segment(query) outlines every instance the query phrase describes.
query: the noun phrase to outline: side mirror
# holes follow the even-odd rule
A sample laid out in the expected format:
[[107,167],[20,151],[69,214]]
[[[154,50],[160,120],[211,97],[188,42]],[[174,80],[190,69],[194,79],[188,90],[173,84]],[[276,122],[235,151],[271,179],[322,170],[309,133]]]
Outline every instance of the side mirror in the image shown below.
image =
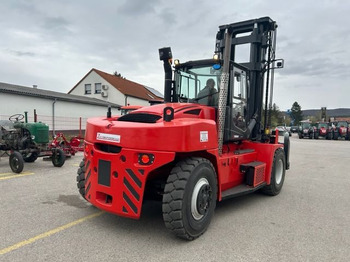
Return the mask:
[[276,59],[272,61],[275,62],[275,67],[274,65],[273,69],[277,69],[284,68],[284,60],[282,59]]

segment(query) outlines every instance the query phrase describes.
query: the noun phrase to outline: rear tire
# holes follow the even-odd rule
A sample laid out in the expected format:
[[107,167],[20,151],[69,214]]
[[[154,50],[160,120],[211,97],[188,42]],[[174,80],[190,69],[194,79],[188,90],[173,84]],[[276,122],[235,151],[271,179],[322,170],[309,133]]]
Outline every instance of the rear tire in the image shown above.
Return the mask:
[[280,148],[275,151],[272,169],[271,178],[270,184],[261,189],[261,192],[268,195],[273,196],[278,195],[282,189],[285,177],[286,168],[285,157],[283,149]]
[[66,159],[65,152],[64,154],[63,150],[56,148],[57,149],[53,149],[52,160],[53,165],[56,167],[62,167],[64,164]]
[[334,138],[334,140],[338,140],[339,136],[339,133],[338,132],[334,132],[333,140]]
[[11,170],[15,173],[21,173],[23,170],[24,166],[24,162],[23,157],[19,152],[15,151],[10,155],[9,159],[9,163]]
[[76,176],[77,183],[77,187],[79,190],[79,192],[84,199],[86,199],[85,196],[85,173],[86,171],[84,159],[83,159],[80,164],[77,173],[77,178]]
[[215,209],[217,197],[217,182],[215,170],[210,161],[204,158],[196,157],[191,157],[177,163],[169,176],[164,190],[162,210],[163,210],[163,217],[166,227],[178,237],[188,240],[193,240],[203,234],[207,229],[209,225]]

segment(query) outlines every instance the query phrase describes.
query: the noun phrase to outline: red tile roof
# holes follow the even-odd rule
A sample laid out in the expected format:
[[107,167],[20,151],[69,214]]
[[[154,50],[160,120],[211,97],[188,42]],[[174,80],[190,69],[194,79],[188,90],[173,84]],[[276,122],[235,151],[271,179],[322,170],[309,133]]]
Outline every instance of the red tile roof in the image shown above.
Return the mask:
[[67,93],[69,93],[77,87],[86,77],[88,75],[93,71],[94,71],[114,87],[118,90],[125,95],[143,99],[149,101],[163,101],[163,98],[160,97],[156,95],[150,91],[142,85],[137,83],[117,76],[110,74],[104,72],[93,68]]

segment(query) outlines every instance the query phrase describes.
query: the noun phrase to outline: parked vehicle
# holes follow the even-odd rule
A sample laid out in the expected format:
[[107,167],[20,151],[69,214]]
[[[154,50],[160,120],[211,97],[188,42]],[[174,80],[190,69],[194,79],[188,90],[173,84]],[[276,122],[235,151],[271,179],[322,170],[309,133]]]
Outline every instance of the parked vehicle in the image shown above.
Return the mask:
[[328,140],[332,139],[333,137],[332,127],[330,123],[326,122],[317,122],[314,129],[314,138],[317,139],[320,137],[323,137],[327,139]]
[[345,140],[349,140],[350,129],[349,124],[347,121],[338,121],[334,123],[335,127],[333,130],[333,138],[334,140],[338,140],[340,138],[344,138]]
[[142,108],[142,106],[134,105],[131,105],[127,106],[123,106],[120,108],[121,112],[121,115],[125,115],[135,110]]
[[[210,59],[183,62],[175,59],[173,67],[171,47],[159,48],[159,56],[165,70],[164,99],[165,103],[142,108],[121,116],[112,116],[110,107],[106,116],[88,119],[86,126],[84,158],[78,170],[77,186],[81,195],[94,206],[117,215],[137,219],[141,217],[143,198],[151,196],[162,200],[163,219],[166,227],[178,237],[188,240],[196,239],[206,231],[213,216],[217,201],[258,191],[273,196],[281,192],[286,172],[289,167],[289,135],[284,135],[284,143],[279,143],[277,136],[267,132],[268,118],[262,119],[264,92],[268,96],[269,89],[265,80],[272,81],[274,76],[266,77],[267,72],[283,66],[282,60],[275,60],[275,46],[277,23],[268,17],[245,21],[220,26],[215,38],[216,48],[214,57]],[[240,64],[234,60],[239,44],[249,44],[251,49],[248,63]]]
[[302,122],[299,127],[298,129],[298,133],[299,139],[302,139],[308,137],[310,139],[312,139],[314,135],[314,129],[311,124],[312,123],[306,122]]
[[298,131],[298,126],[291,126],[290,131],[293,133],[297,133]]
[[283,135],[282,136],[286,133],[288,133],[289,137],[290,136],[292,135],[291,131],[286,128],[285,126],[277,126],[276,128],[278,129],[279,133],[279,135]]
[[[39,157],[48,156],[52,158],[52,162],[55,167],[60,167],[64,165],[66,157],[64,152],[62,149],[54,147],[50,147],[49,142],[49,129],[48,125],[40,122],[28,123],[27,118],[22,114],[16,114],[9,117],[9,121],[3,119],[0,123],[0,151],[5,151],[9,156],[9,165],[14,173],[21,173],[24,167],[24,162],[34,162]],[[20,121],[25,118],[24,122]]]

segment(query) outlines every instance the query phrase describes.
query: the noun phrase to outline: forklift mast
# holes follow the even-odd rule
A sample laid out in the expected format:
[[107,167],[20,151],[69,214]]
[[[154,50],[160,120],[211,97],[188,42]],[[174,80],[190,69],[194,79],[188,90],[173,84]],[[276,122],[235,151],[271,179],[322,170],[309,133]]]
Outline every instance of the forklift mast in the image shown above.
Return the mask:
[[[220,59],[224,59],[225,49],[230,48],[229,54],[228,54],[230,61],[237,63],[236,61],[238,57],[238,46],[246,44],[250,45],[249,57],[245,58],[245,62],[238,63],[240,65],[249,70],[249,81],[247,93],[247,98],[246,119],[249,121],[253,119],[257,122],[252,128],[250,135],[251,139],[261,140],[262,129],[266,129],[269,125],[268,123],[267,110],[269,87],[272,93],[273,84],[273,72],[275,61],[275,53],[276,33],[277,25],[275,21],[268,17],[261,17],[263,18],[248,20],[246,21],[219,26],[219,30],[216,37],[215,53],[219,55]],[[264,127],[261,126],[263,101],[264,91],[265,93],[265,116]],[[277,64],[278,68],[283,66],[283,60]],[[272,94],[271,92],[270,105],[272,102]],[[269,70],[272,70],[271,75]],[[228,37],[231,39],[224,39]]]

